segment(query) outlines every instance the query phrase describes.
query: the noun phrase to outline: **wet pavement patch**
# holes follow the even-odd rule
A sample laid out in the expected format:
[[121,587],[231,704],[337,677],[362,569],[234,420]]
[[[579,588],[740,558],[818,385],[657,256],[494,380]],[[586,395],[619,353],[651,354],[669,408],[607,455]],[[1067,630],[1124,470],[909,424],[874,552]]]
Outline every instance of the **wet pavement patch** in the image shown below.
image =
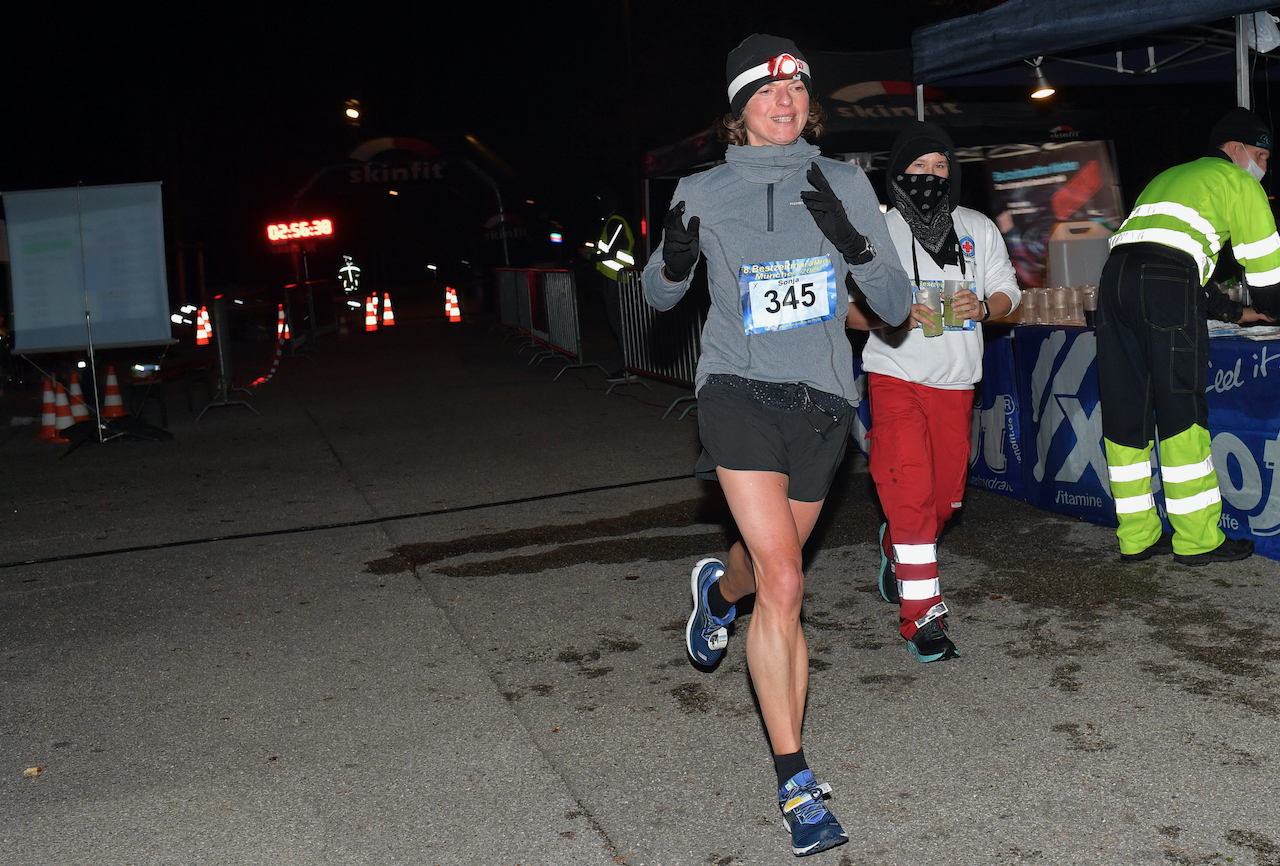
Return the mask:
[[701,683],[690,682],[678,685],[670,689],[670,692],[683,712],[690,714],[697,712],[707,713],[713,707],[712,697]]
[[1065,735],[1068,741],[1068,748],[1075,751],[1095,752],[1111,750],[1115,748],[1115,744],[1103,739],[1100,733],[1092,722],[1079,723],[1072,722],[1053,725],[1052,731]]
[[1194,606],[1161,608],[1145,616],[1146,623],[1151,626],[1156,640],[1185,657],[1230,676],[1240,676],[1256,680],[1272,673],[1263,662],[1280,660],[1280,639],[1264,625],[1242,621],[1231,622],[1226,612],[1211,605],[1207,599],[1200,599]]
[[[1070,617],[1090,619],[1103,615],[1099,608],[1112,604],[1127,607],[1152,601],[1161,593],[1156,565],[1119,563],[1110,557],[1084,553],[1063,555],[1050,538],[1049,543],[1032,549],[1021,549],[1016,559],[1001,555],[991,573],[948,593],[949,597],[966,604],[975,604],[999,596],[1040,607],[1054,607]],[[1065,536],[1066,526],[1049,526],[1044,534]],[[993,551],[988,550],[980,554],[984,560],[991,561]]]
[[654,562],[691,559],[710,550],[715,550],[724,546],[724,534],[718,531],[706,534],[642,537],[564,545],[549,551],[533,554],[512,556],[457,565],[437,566],[432,571],[452,577],[481,577],[501,575],[530,574],[587,563],[608,564],[627,563],[646,560]]
[[1079,663],[1070,662],[1056,667],[1053,672],[1052,683],[1060,690],[1066,692],[1074,692],[1080,690],[1082,684],[1073,676],[1083,668]]
[[606,637],[602,639],[602,649],[609,652],[632,652],[642,647],[641,642],[631,639],[618,639]]
[[1224,835],[1225,840],[1233,845],[1252,850],[1256,854],[1258,866],[1280,866],[1280,847],[1268,837],[1258,832],[1239,829],[1230,829]]
[[366,569],[372,573],[391,573],[470,554],[499,553],[524,547],[543,545],[564,545],[575,542],[628,535],[658,529],[667,529],[704,524],[723,525],[727,518],[722,506],[723,501],[712,497],[704,497],[636,511],[620,517],[597,519],[578,524],[551,524],[523,529],[477,535],[441,542],[424,542],[401,545],[394,549],[393,555],[366,563]]
[[[1004,650],[1012,659],[1031,658],[1047,662],[1047,686],[1067,694],[1091,688],[1092,660],[1114,649],[1112,643],[1145,640],[1152,650],[1132,660],[1137,670],[1154,681],[1187,693],[1227,701],[1265,715],[1280,716],[1280,689],[1271,687],[1280,657],[1280,637],[1265,623],[1240,620],[1225,595],[1262,585],[1245,580],[1247,573],[1185,568],[1162,556],[1142,563],[1120,562],[1111,531],[1036,509],[1022,502],[971,488],[959,516],[949,524],[939,544],[942,555],[963,558],[966,578],[946,581],[946,597],[960,616],[982,617],[984,607],[1006,624]],[[575,524],[552,524],[443,541],[401,545],[366,567],[377,574],[408,570],[464,578],[533,574],[585,564],[691,561],[726,548],[734,530],[718,488],[711,486],[703,497]],[[874,548],[881,516],[865,476],[849,475],[835,487],[805,552],[824,551],[823,570],[860,576],[820,598],[808,591],[802,622],[813,640],[838,640],[846,649],[874,651],[900,643],[891,606],[865,603],[878,595],[872,568],[864,567],[868,546]],[[596,678],[613,671],[601,654],[637,650],[641,643],[623,634],[559,653],[577,677]],[[741,602],[734,628],[741,634],[750,619],[750,599]],[[867,681],[867,685],[890,691],[911,687],[908,681]],[[686,624],[683,616],[657,625],[660,632],[682,632]],[[1079,733],[1072,748],[1097,748],[1095,739]],[[820,673],[828,663],[825,653],[815,653],[810,670]],[[1122,621],[1130,636],[1122,639],[1108,629]],[[682,708],[697,695],[678,694]]]

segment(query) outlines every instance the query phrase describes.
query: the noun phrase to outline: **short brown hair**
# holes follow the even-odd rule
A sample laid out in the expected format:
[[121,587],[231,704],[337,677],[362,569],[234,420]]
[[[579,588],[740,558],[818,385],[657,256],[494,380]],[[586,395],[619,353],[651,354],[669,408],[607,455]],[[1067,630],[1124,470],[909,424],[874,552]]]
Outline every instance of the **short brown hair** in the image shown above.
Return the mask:
[[[714,125],[718,139],[726,144],[741,146],[747,143],[745,123],[741,117],[736,117],[730,112],[726,112],[723,116],[717,119]],[[807,122],[801,134],[807,139],[815,140],[824,134],[826,117],[825,111],[815,99],[810,99]]]

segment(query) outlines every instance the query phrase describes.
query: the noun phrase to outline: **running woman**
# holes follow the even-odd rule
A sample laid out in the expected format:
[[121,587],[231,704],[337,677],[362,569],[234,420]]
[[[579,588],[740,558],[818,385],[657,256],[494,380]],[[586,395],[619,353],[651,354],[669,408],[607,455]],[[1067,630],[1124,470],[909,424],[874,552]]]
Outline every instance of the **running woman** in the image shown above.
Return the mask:
[[718,123],[721,138],[729,143],[725,164],[680,181],[664,221],[662,255],[649,260],[642,279],[647,300],[658,310],[671,309],[687,291],[700,256],[705,254],[711,305],[704,328],[696,381],[701,452],[695,474],[719,481],[741,536],[723,560],[708,557],[692,568],[693,611],[687,626],[687,648],[696,665],[709,670],[723,657],[736,602],[755,593],[754,611],[747,637],[747,660],[773,753],[778,782],[778,802],[798,857],[845,843],[848,836],[823,802],[830,785],[818,784],[803,755],[801,731],[808,686],[808,652],[800,621],[804,584],[801,550],[814,526],[848,442],[856,399],[851,349],[844,332],[851,291],[857,290],[882,320],[900,324],[910,311],[911,286],[895,255],[878,202],[864,173],[857,166],[823,158],[806,138],[821,135],[824,113],[811,96],[811,67],[791,40],[755,33],[730,53],[726,68],[730,110]]

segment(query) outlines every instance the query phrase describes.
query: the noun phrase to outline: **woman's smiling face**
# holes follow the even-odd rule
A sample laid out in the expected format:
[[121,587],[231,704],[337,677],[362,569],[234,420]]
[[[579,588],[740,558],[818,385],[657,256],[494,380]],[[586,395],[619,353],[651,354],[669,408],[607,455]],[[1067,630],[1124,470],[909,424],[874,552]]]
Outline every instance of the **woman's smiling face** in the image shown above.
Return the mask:
[[803,81],[799,79],[769,81],[760,87],[751,97],[743,111],[743,117],[748,145],[786,145],[795,142],[800,136],[808,122],[809,95]]

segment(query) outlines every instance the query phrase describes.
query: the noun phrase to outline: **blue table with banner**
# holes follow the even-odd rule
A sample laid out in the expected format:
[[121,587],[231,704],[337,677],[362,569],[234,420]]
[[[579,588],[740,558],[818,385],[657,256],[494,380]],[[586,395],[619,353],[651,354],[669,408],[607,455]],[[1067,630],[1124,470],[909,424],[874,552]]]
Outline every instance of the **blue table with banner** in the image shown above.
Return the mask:
[[[1118,525],[1108,483],[1099,400],[1095,334],[1092,329],[1022,326],[986,344],[981,404],[975,407],[971,441],[969,485],[1020,499],[1045,510],[1074,516],[1105,527]],[[1207,393],[1213,459],[1222,493],[1222,530],[1230,537],[1253,537],[1258,553],[1280,561],[1280,396],[1280,342],[1255,341],[1239,337],[1212,337]],[[864,400],[853,435],[864,452],[871,413]],[[1158,509],[1169,530],[1157,473],[1153,479]],[[861,391],[865,394],[865,382],[859,362],[854,361]]]

